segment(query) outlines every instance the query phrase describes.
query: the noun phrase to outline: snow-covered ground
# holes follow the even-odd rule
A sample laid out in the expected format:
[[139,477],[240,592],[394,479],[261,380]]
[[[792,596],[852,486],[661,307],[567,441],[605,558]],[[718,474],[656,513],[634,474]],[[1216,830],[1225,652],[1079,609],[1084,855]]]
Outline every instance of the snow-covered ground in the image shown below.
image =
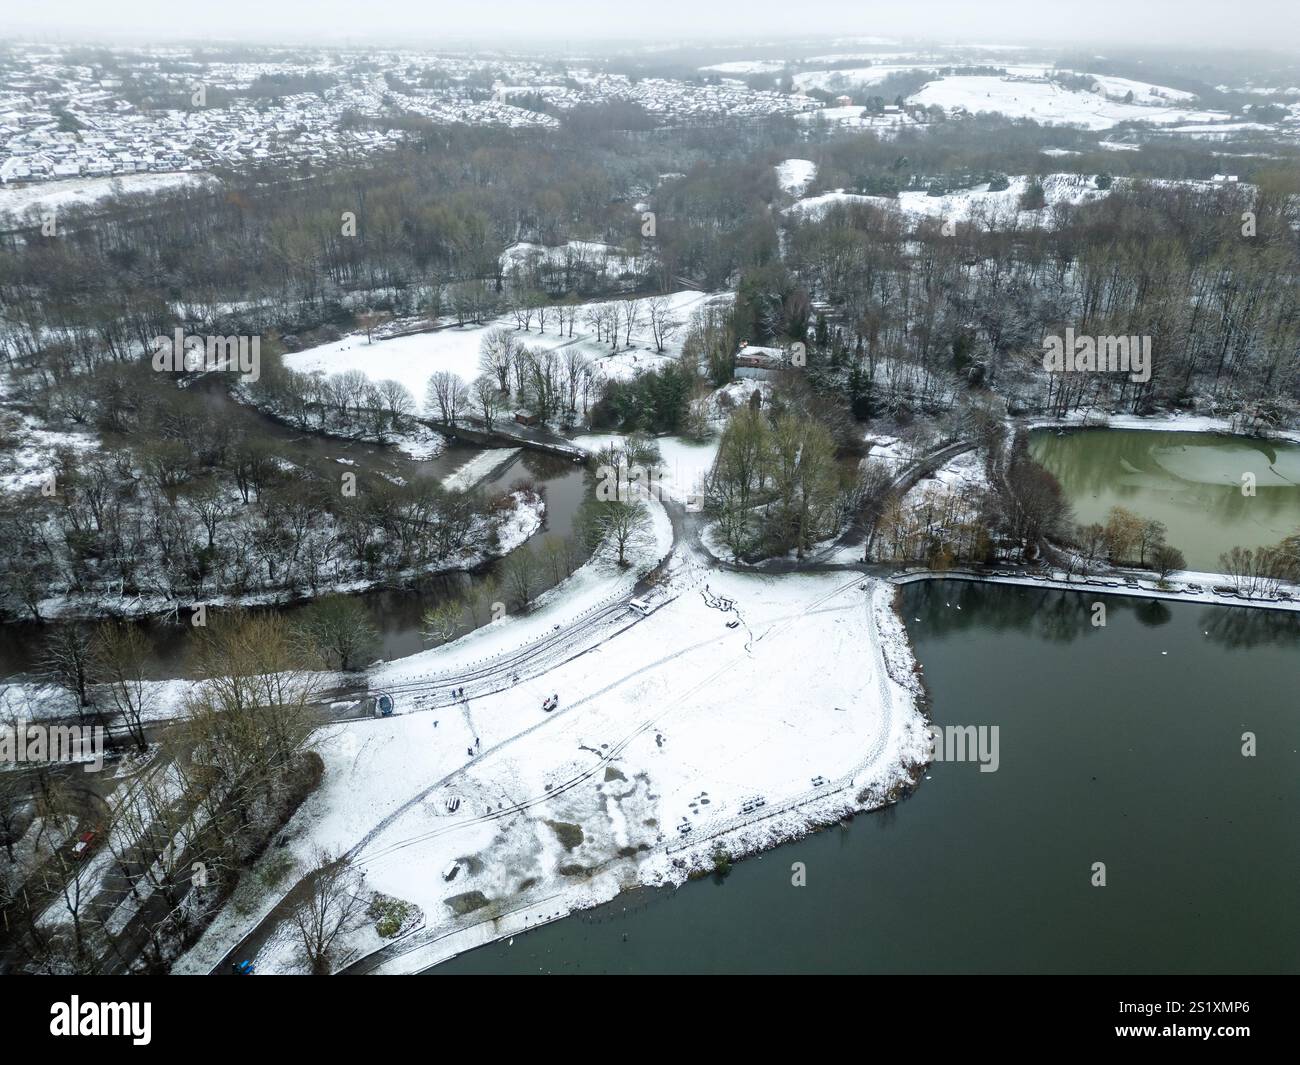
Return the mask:
[[1128,121],[1168,125],[1214,121],[1231,117],[1225,112],[1198,110],[1172,106],[1155,106],[1113,100],[1104,95],[1067,89],[1057,83],[1044,80],[1024,80],[993,75],[953,75],[929,82],[906,100],[910,104],[927,106],[937,105],[945,109],[962,108],[972,113],[997,112],[1012,118],[1028,118],[1043,124],[1069,125],[1092,130],[1103,130]]
[[887,138],[897,133],[900,128],[918,124],[904,112],[872,113],[857,105],[844,105],[822,108],[803,112],[796,116],[797,120],[807,123],[822,122],[837,126],[872,129],[879,136]]
[[803,92],[813,89],[831,92],[876,86],[893,75],[915,71],[929,73],[938,70],[935,64],[902,62],[898,63],[884,63],[861,67],[803,71],[793,76],[793,82],[796,89]]
[[146,193],[189,186],[194,187],[216,181],[211,176],[195,173],[146,173],[97,178],[76,178],[58,181],[0,187],[0,222],[16,220],[33,212],[37,215],[74,206],[90,206],[118,193]]
[[988,488],[989,484],[982,459],[975,449],[956,456],[937,469],[929,476],[921,478],[903,497],[904,508],[913,508],[922,504],[939,494],[955,488]]
[[567,263],[576,268],[595,270],[599,268],[605,275],[616,278],[627,272],[634,272],[638,264],[635,257],[624,255],[618,247],[589,241],[569,241],[563,245],[551,247],[529,242],[518,242],[508,247],[500,257],[500,266],[503,274],[509,276],[512,270],[525,267],[531,262],[546,263],[552,266],[562,266]]
[[40,423],[30,415],[5,412],[3,416],[4,429],[17,446],[0,452],[0,493],[13,493],[38,490],[47,484],[57,465],[57,452],[61,450],[73,451],[84,457],[91,452],[99,449],[99,441],[92,433],[48,430],[40,427]]
[[841,189],[831,191],[800,199],[788,209],[790,213],[814,219],[819,219],[835,206],[857,204],[869,205],[883,208],[895,202],[886,197],[872,196],[847,192]]
[[651,524],[645,539],[628,547],[626,567],[617,566],[610,546],[604,546],[586,564],[535,600],[527,613],[509,613],[451,643],[380,665],[370,674],[373,686],[380,688],[423,682],[434,676],[474,666],[515,651],[594,610],[629,594],[639,579],[670,551],[673,540],[672,526],[663,507],[653,500],[648,502]]
[[[1290,600],[1273,600],[1261,598],[1242,599],[1234,595],[1221,595],[1213,591],[1214,585],[1231,586],[1231,579],[1222,574],[1192,570],[1171,572],[1165,588],[1154,577],[1139,579],[1132,586],[1117,576],[1101,576],[1078,573],[1072,575],[1059,569],[1032,576],[1012,571],[972,574],[959,567],[939,572],[931,571],[921,567],[908,567],[891,578],[896,585],[930,579],[957,580],[977,580],[981,582],[1084,592],[1090,595],[1111,595],[1196,603],[1218,606],[1243,606],[1300,613],[1300,585],[1282,583],[1282,589],[1290,594]],[[1188,584],[1198,585],[1201,591],[1187,591]]]
[[[664,497],[685,503],[702,494],[704,482],[715,461],[719,444],[717,435],[705,443],[697,443],[673,436],[654,437],[661,456],[659,483]],[[577,436],[574,442],[593,452],[610,444],[622,445],[626,438],[624,434],[612,433],[606,434],[590,433]]]
[[[1231,418],[1173,412],[1147,416],[1127,414],[1102,415],[1095,411],[1077,410],[1062,416],[1031,418],[1024,422],[1025,428],[1078,427],[1088,425],[1118,429],[1143,429],[1170,432],[1187,432],[1231,434],[1235,432]],[[1300,429],[1274,429],[1269,431],[1269,436],[1275,439],[1300,442]]]
[[1164,86],[1121,77],[1089,73],[1085,75],[1109,98],[1123,100],[1128,93],[1133,92],[1133,103],[1144,103],[1148,106],[1165,106],[1169,103],[1191,103],[1197,98],[1195,93]]
[[719,63],[699,68],[701,71],[729,75],[747,75],[763,73],[773,73],[781,71],[786,65],[784,61],[778,60],[745,60]]
[[[669,603],[592,652],[476,705],[348,725],[324,743],[325,781],[290,823],[291,851],[302,865],[316,845],[349,850],[366,873],[367,887],[415,903],[426,915],[426,928],[406,941],[407,951],[375,971],[411,972],[484,941],[596,903],[638,884],[681,883],[692,869],[708,867],[720,846],[734,856],[768,846],[853,811],[882,805],[926,754],[925,727],[912,660],[887,584],[839,574],[780,577],[714,573],[707,587],[686,587]],[[236,929],[223,916],[178,968],[202,972],[222,955]],[[260,972],[292,965],[283,929],[258,960]],[[554,691],[560,709],[544,714],[540,703]]]
[[801,196],[816,175],[817,169],[816,164],[811,160],[791,158],[776,164],[775,168],[780,186],[785,192],[795,196]]
[[[336,341],[284,356],[285,365],[299,371],[332,374],[358,368],[372,380],[393,379],[404,385],[424,408],[429,377],[436,371],[451,371],[468,383],[480,374],[480,345],[484,334],[493,327],[516,328],[512,315],[506,315],[480,326],[455,327],[368,343],[363,334],[353,334]],[[621,328],[619,350],[615,352],[608,340],[598,342],[580,310],[572,337],[559,333],[555,324],[548,324],[546,332],[518,331],[518,339],[524,346],[542,350],[575,347],[595,363],[600,372],[611,378],[632,377],[636,372],[679,357],[690,315],[718,296],[685,289],[667,296],[671,315],[680,323],[661,353],[654,350],[645,298],[638,301],[637,320],[632,327],[632,346],[628,348]]]
[[[1021,225],[1043,225],[1051,218],[1051,209],[1063,204],[1076,206],[1096,202],[1110,195],[1111,191],[1129,189],[1141,185],[1172,188],[1179,187],[1208,191],[1220,187],[1217,182],[1189,179],[1136,179],[1117,177],[1107,189],[1098,189],[1094,176],[1060,172],[1037,176],[1021,175],[1008,177],[1008,188],[993,192],[986,183],[936,196],[921,190],[906,190],[893,197],[860,194],[837,190],[799,199],[788,209],[790,213],[813,219],[821,218],[834,206],[840,204],[861,204],[901,212],[911,224],[926,217],[955,222],[983,224],[1016,222]],[[1044,208],[1021,210],[1020,199],[1035,181],[1043,188]]]

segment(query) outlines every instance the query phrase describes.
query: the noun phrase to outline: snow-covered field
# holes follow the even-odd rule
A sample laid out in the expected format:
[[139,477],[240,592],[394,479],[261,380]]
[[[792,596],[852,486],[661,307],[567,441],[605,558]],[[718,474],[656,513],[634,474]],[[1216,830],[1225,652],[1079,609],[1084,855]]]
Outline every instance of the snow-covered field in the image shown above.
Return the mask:
[[74,206],[89,206],[118,193],[156,192],[162,190],[190,186],[199,186],[216,180],[212,176],[194,173],[143,173],[97,178],[79,178],[0,188],[0,221],[16,219],[33,211],[37,214]]
[[[1141,184],[1158,187],[1183,187],[1207,192],[1219,187],[1215,182],[1190,179],[1145,180],[1116,177],[1109,189],[1098,189],[1093,176],[1067,173],[1050,173],[1035,178],[1027,175],[1009,177],[1007,190],[991,191],[987,183],[937,196],[918,190],[902,191],[895,197],[868,195],[836,190],[798,199],[787,211],[817,220],[838,204],[862,204],[901,212],[912,223],[927,217],[949,221],[986,224],[1016,222],[1022,225],[1042,224],[1050,219],[1052,208],[1062,204],[1078,206],[1104,199],[1113,190],[1129,189]],[[1035,180],[1043,189],[1045,207],[1033,210],[1021,210],[1019,201]]]
[[520,242],[510,245],[500,256],[500,265],[503,274],[509,276],[513,269],[523,268],[531,262],[543,262],[553,266],[569,264],[576,268],[593,270],[599,267],[604,274],[615,278],[626,272],[635,271],[637,264],[636,258],[625,255],[617,247],[590,241],[569,241],[563,245],[551,247],[529,242]]
[[955,75],[936,79],[908,98],[907,103],[925,106],[937,105],[946,109],[963,108],[972,113],[995,112],[1014,118],[1028,118],[1043,124],[1069,125],[1094,130],[1108,129],[1122,122],[1133,121],[1165,125],[1175,125],[1193,122],[1210,122],[1231,117],[1224,112],[1197,110],[1171,106],[1154,106],[1113,100],[1103,95],[1067,89],[1056,83],[1043,80],[1020,80],[991,75]]
[[[685,503],[702,492],[704,482],[715,461],[720,440],[717,436],[704,443],[697,443],[672,436],[654,437],[661,456],[659,485],[665,497]],[[576,437],[574,442],[593,452],[610,444],[622,445],[626,436],[617,433],[605,434],[589,433]]]
[[780,187],[786,192],[795,196],[801,196],[816,175],[817,168],[815,163],[810,160],[793,158],[784,160],[775,166]]
[[[372,380],[393,379],[405,385],[423,408],[429,376],[438,371],[451,371],[469,383],[482,372],[479,365],[480,345],[484,334],[493,327],[515,328],[514,317],[507,315],[480,326],[451,327],[429,332],[368,343],[363,334],[352,334],[337,341],[284,356],[284,364],[297,371],[333,374],[358,368]],[[632,377],[636,372],[679,357],[689,316],[719,295],[686,290],[667,295],[672,315],[681,323],[660,354],[654,350],[645,299],[639,300],[638,321],[633,326],[631,348],[621,338],[618,352],[612,351],[609,341],[597,341],[580,312],[571,337],[560,334],[554,324],[549,324],[547,333],[518,331],[518,338],[524,346],[543,350],[575,347],[590,359],[602,374],[612,378]]]
[[[925,755],[926,741],[911,657],[886,584],[838,574],[782,577],[713,573],[706,588],[683,586],[674,600],[589,654],[477,704],[341,727],[325,744],[326,779],[289,826],[294,856],[304,863],[313,845],[352,850],[369,887],[419,905],[427,927],[406,941],[407,951],[375,971],[411,972],[484,941],[602,901],[637,884],[681,883],[692,869],[707,867],[719,846],[735,855],[771,845],[852,811],[881,805]],[[180,968],[204,972],[236,933],[223,916]],[[284,929],[257,959],[262,972],[293,967]],[[540,703],[554,691],[560,709],[546,715]]]
[[813,89],[831,92],[847,89],[871,87],[879,84],[892,75],[914,71],[929,73],[938,69],[934,64],[918,63],[882,63],[863,67],[807,71],[794,75],[793,82],[796,89],[803,92]]
[[[1019,201],[1034,180],[1027,176],[1009,178],[1009,188],[991,192],[987,183],[941,196],[930,196],[926,191],[903,191],[896,198],[858,194],[837,190],[798,200],[789,211],[808,217],[819,218],[837,204],[863,204],[900,211],[914,221],[928,216],[956,222],[1021,220],[1029,225],[1045,216],[1045,211],[1020,210]],[[1060,203],[1081,204],[1104,198],[1108,192],[1097,189],[1091,177],[1064,173],[1044,175],[1038,179],[1043,189],[1046,207],[1050,208]]]
[[899,129],[905,126],[916,126],[915,121],[904,112],[882,113],[871,113],[857,105],[845,105],[817,109],[803,112],[796,116],[798,120],[808,123],[823,122],[837,126],[872,129],[880,136],[887,138],[897,133]]
[[0,420],[5,431],[18,441],[18,446],[0,452],[0,493],[13,493],[38,490],[46,483],[57,465],[57,451],[67,450],[84,456],[99,449],[99,440],[90,432],[68,432],[43,429],[32,416],[6,412]]

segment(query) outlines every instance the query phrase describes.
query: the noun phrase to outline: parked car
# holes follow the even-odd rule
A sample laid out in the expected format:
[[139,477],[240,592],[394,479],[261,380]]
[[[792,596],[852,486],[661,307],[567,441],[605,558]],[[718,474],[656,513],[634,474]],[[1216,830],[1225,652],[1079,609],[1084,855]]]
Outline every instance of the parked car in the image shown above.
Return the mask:
[[82,858],[87,854],[92,844],[98,835],[98,830],[90,830],[81,834],[73,848],[73,853],[75,857]]
[[628,605],[628,609],[643,616],[648,616],[651,612],[650,606],[644,599],[638,598],[634,598],[629,601]]

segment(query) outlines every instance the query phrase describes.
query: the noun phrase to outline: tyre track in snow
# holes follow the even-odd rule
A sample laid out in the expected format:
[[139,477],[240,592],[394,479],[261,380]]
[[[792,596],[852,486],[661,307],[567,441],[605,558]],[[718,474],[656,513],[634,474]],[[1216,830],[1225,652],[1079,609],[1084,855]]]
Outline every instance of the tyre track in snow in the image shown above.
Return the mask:
[[[720,835],[776,816],[813,799],[827,797],[851,784],[857,775],[874,765],[884,750],[893,727],[892,696],[876,623],[874,599],[865,605],[869,613],[870,640],[876,659],[878,688],[881,694],[882,718],[881,728],[866,758],[847,774],[824,786],[792,797],[774,808],[765,807],[751,816],[723,819],[711,824],[710,831],[688,840],[660,842],[650,853],[672,854]],[[517,804],[511,810],[501,810],[402,841],[375,854],[374,858],[382,858],[419,843],[451,833],[459,828],[501,819],[545,803],[550,798],[580,785],[606,766],[633,741],[671,713],[680,708],[679,704],[737,664],[750,658],[747,652],[725,664],[678,698],[668,711],[638,726],[596,763],[561,786]],[[451,933],[430,931],[413,936],[397,948],[378,948],[384,955],[373,964],[386,964],[447,937]],[[859,575],[816,601],[804,611],[772,625],[757,640],[785,630],[800,618],[815,612],[827,601],[862,583]],[[543,901],[556,901],[561,895],[553,895]],[[660,660],[659,664],[677,656],[673,655]],[[604,691],[631,678],[626,677]],[[535,908],[539,903],[518,910]]]
[[[726,662],[677,697],[659,714],[645,720],[621,739],[584,771],[545,792],[496,811],[447,825],[390,845],[367,857],[373,861],[405,848],[463,828],[509,817],[542,804],[582,783],[604,768],[637,738],[682,708],[682,704],[729,670],[751,658],[748,651]],[[430,786],[384,819],[347,853],[356,859],[368,844],[408,810],[422,802],[436,790],[466,773],[474,763],[470,763]],[[697,643],[642,666],[566,707],[565,713],[574,711],[651,669],[661,666],[693,650],[700,650],[727,638],[721,635],[705,643]],[[769,627],[758,639],[783,631],[830,600],[862,582],[856,577],[812,603],[803,611]],[[553,717],[534,725],[488,750],[485,755],[501,751],[554,721]]]

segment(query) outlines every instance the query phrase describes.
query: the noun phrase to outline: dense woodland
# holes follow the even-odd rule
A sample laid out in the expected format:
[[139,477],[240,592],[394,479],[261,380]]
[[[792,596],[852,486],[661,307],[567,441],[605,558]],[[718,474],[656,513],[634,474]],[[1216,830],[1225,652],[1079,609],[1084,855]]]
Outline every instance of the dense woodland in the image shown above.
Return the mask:
[[[1240,184],[1170,184],[1210,176],[1221,163],[1208,148],[1156,144],[1139,155],[1098,151],[1081,132],[1053,131],[1050,140],[1080,153],[1046,162],[1040,127],[983,118],[940,121],[890,140],[772,120],[673,130],[631,129],[622,108],[588,109],[551,133],[427,127],[395,154],[305,172],[224,174],[220,186],[63,212],[54,237],[28,226],[5,234],[0,267],[0,354],[13,372],[11,397],[47,428],[91,428],[113,444],[112,457],[81,465],[69,454],[53,473],[68,490],[57,499],[6,503],[5,597],[11,615],[35,614],[35,600],[54,582],[77,594],[160,586],[177,599],[269,589],[312,592],[331,578],[388,575],[442,560],[474,529],[491,549],[490,502],[455,499],[433,486],[391,486],[362,500],[342,500],[320,474],[283,469],[265,442],[232,433],[218,410],[172,379],[150,374],[143,353],[174,328],[265,337],[268,370],[250,398],[296,427],[384,441],[408,423],[415,399],[392,382],[298,376],[280,367],[275,354],[388,320],[481,323],[512,314],[517,338],[504,360],[486,353],[480,380],[431,382],[429,397],[447,424],[470,410],[488,424],[513,402],[530,408],[545,422],[704,436],[714,431],[701,409],[709,389],[730,382],[739,344],[807,345],[803,381],[750,427],[771,459],[813,441],[850,460],[866,426],[926,420],[947,436],[976,409],[985,415],[1146,412],[1177,407],[1230,415],[1247,431],[1292,423],[1300,396],[1300,177],[1284,160],[1243,158]],[[811,195],[823,190],[954,189],[1005,175],[1073,172],[1077,187],[1107,192],[1095,202],[943,223],[890,210],[887,200],[841,203],[817,214],[789,210],[772,163],[796,154],[819,164]],[[528,352],[527,333],[584,325],[620,344],[620,303],[684,287],[735,291],[734,303],[680,324],[683,360],[625,381],[602,381],[576,357]],[[752,488],[785,500],[765,529],[730,520],[736,554],[800,552],[850,519],[868,486],[834,465],[835,474],[812,473],[794,508],[788,476],[758,477]],[[1070,327],[1080,334],[1150,336],[1155,370],[1146,383],[1118,374],[1048,374],[1042,367],[1042,339]],[[563,253],[500,265],[503,250],[521,240],[546,247],[584,240]],[[255,548],[223,551],[223,527],[234,520]],[[726,496],[748,504],[744,475]]]

